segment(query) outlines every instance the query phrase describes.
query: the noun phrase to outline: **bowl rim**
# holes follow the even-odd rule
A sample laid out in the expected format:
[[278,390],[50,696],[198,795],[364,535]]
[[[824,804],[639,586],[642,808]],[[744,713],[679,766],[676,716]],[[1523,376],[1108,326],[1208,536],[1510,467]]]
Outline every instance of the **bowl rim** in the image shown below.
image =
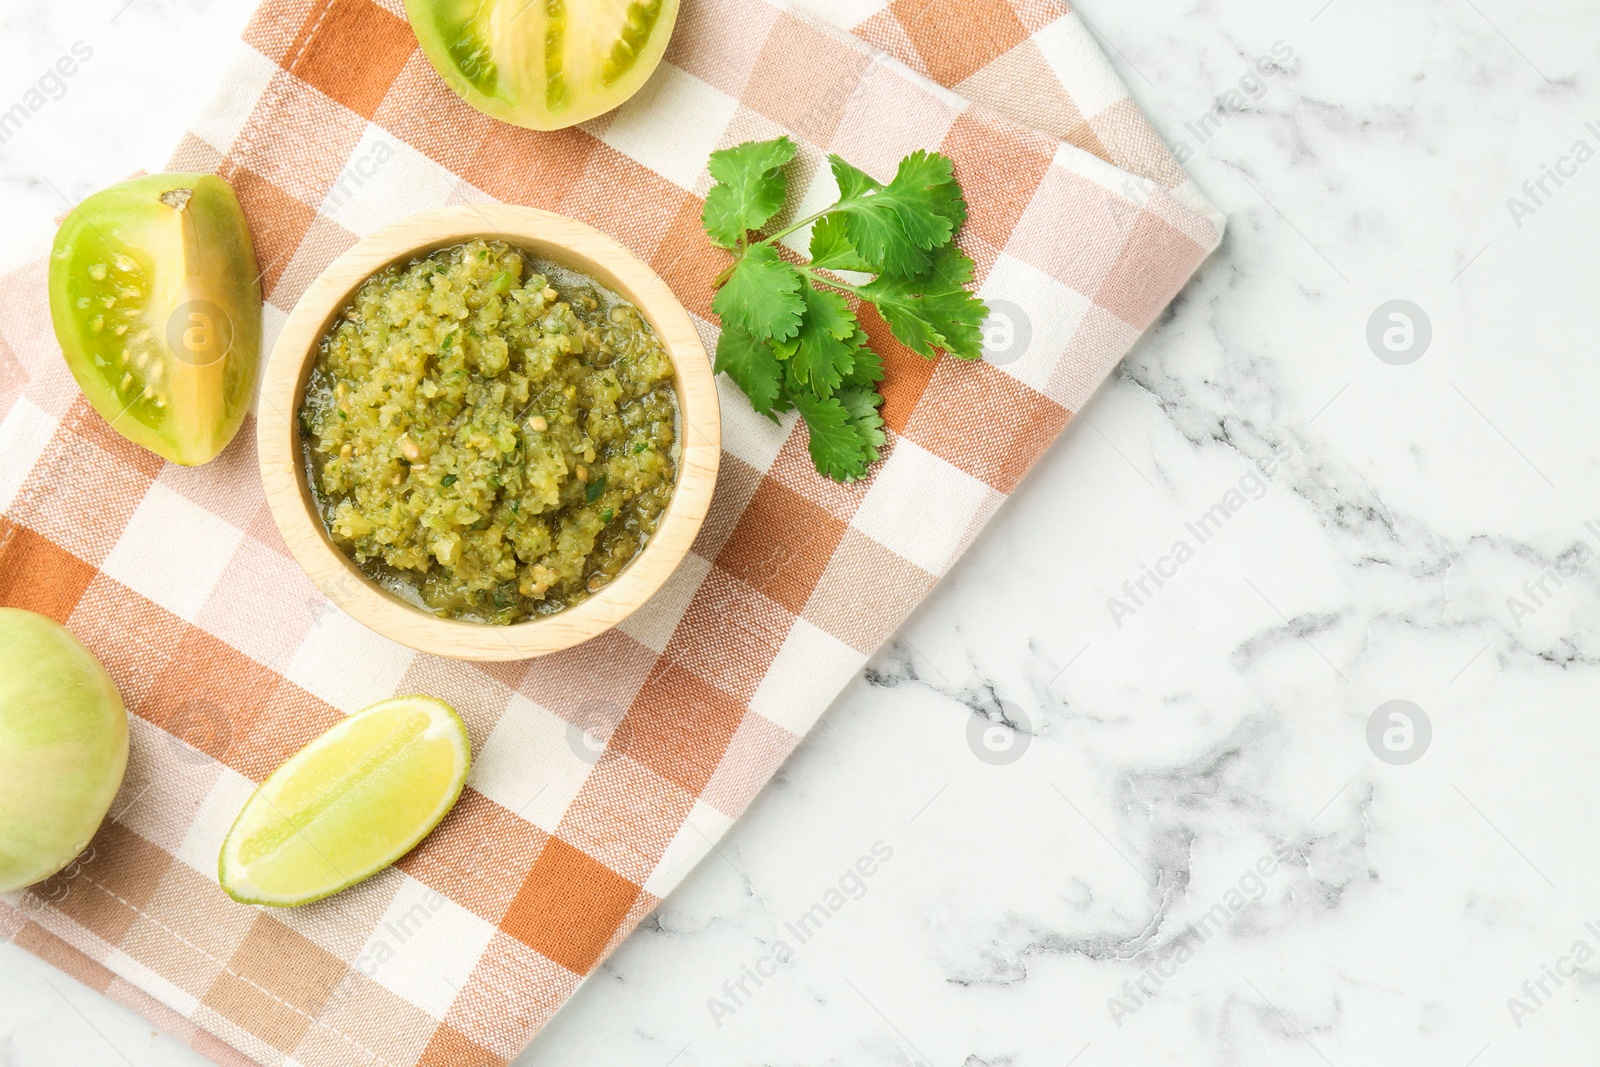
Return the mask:
[[[264,367],[257,409],[258,460],[269,509],[291,554],[313,583],[336,605],[370,630],[421,652],[474,661],[522,660],[552,654],[599,636],[627,618],[662,588],[688,553],[709,511],[721,457],[720,407],[711,363],[690,315],[655,271],[617,240],[580,221],[540,209],[504,204],[465,204],[422,212],[379,228],[339,255],[305,290],[280,331]],[[301,432],[296,418],[321,338],[364,281],[385,267],[477,238],[497,239],[582,273],[635,305],[660,338],[672,364],[680,416],[678,482],[655,534],[611,583],[581,603],[552,614],[504,626],[435,617],[403,600],[369,578],[334,544],[314,506],[301,457]]]

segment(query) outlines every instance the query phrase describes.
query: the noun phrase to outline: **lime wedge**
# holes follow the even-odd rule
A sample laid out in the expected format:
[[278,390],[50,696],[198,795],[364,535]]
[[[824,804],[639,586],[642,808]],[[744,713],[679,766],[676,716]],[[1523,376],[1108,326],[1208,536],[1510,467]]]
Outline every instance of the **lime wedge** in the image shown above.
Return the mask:
[[288,760],[255,791],[228,832],[219,857],[220,886],[239,903],[287,907],[318,901],[364,880],[395,862],[431,832],[458,801],[470,765],[470,742],[463,722],[448,704],[427,696],[404,696],[382,701],[340,722]]

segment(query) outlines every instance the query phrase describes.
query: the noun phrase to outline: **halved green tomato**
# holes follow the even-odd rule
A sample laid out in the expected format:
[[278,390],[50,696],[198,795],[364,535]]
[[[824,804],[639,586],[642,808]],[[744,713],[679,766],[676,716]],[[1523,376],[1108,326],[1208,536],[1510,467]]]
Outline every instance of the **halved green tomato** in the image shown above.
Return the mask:
[[216,457],[235,435],[248,411],[259,362],[262,312],[258,269],[245,217],[229,184],[209,174],[159,174],[132,179],[90,196],[70,212],[58,231],[50,264],[49,293],[54,329],[72,374],[95,409],[124,437],[174,462],[198,466]]
[[406,0],[407,15],[427,57],[446,83],[473,107],[495,118],[532,129],[554,130],[580,123],[619,106],[639,90],[661,61],[678,15],[679,0]]

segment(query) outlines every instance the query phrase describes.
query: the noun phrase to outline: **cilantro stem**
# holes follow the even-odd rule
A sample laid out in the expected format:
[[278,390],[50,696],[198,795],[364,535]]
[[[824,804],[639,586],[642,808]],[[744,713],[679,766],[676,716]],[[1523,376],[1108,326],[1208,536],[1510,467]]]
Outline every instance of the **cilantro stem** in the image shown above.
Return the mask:
[[735,258],[713,281],[713,290],[720,289],[728,280],[744,255],[753,247],[764,245],[770,245],[837,210],[840,206],[837,204],[799,220],[787,227],[753,244],[749,243],[749,233],[741,234],[738,248],[733,251]]
[[[794,267],[803,275],[820,284],[832,287],[864,299],[859,288],[815,271],[805,264],[799,264]],[[714,279],[713,290],[720,289],[729,279],[748,249],[738,252],[734,260]],[[758,242],[757,245],[770,244],[771,238],[766,241]]]
[[[854,201],[842,200],[830,206],[794,222],[788,226],[754,243],[750,243],[748,231],[740,234],[737,250],[732,250],[735,258],[713,281],[713,290],[720,289],[728,280],[742,258],[752,247],[771,245],[815,222],[840,210]],[[839,285],[825,278],[817,277],[823,284],[832,285],[859,296],[854,288]]]
[[839,209],[841,205],[837,203],[831,206],[799,220],[767,237],[760,244],[772,244]]
[[869,300],[863,293],[860,287],[835,279],[812,269],[808,266],[801,266],[796,269],[812,281],[822,285],[834,288],[864,300]]

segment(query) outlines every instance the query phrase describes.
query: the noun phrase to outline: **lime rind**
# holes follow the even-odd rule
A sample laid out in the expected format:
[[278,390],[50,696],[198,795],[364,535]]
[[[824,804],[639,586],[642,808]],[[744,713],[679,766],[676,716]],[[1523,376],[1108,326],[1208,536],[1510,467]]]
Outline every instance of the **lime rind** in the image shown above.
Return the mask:
[[[341,721],[286,761],[254,791],[231,826],[218,855],[219,886],[238,903],[291,908],[324,899],[380,873],[414,848],[438,826],[459,799],[471,765],[470,741],[464,723],[448,703],[418,694],[384,700]],[[343,828],[343,834],[319,832],[318,823],[343,820],[347,824],[364,809],[386,813],[418,799],[408,787],[426,774],[407,775],[401,762],[411,748],[443,741],[455,757],[435,803],[423,815],[395,825],[380,818]],[[306,872],[304,848],[298,862],[290,860],[292,889],[283,887],[283,873],[274,864],[292,844],[306,846],[317,858],[314,871]],[[354,766],[334,766],[327,757],[356,740]],[[381,741],[377,747],[359,747],[362,733]],[[419,714],[425,721],[405,737],[406,727],[416,727]],[[351,852],[366,854],[356,862],[349,862]],[[358,834],[353,847],[341,847]],[[385,730],[384,719],[398,720]],[[262,887],[262,881],[278,883],[271,888]],[[396,744],[395,727],[403,734]]]

